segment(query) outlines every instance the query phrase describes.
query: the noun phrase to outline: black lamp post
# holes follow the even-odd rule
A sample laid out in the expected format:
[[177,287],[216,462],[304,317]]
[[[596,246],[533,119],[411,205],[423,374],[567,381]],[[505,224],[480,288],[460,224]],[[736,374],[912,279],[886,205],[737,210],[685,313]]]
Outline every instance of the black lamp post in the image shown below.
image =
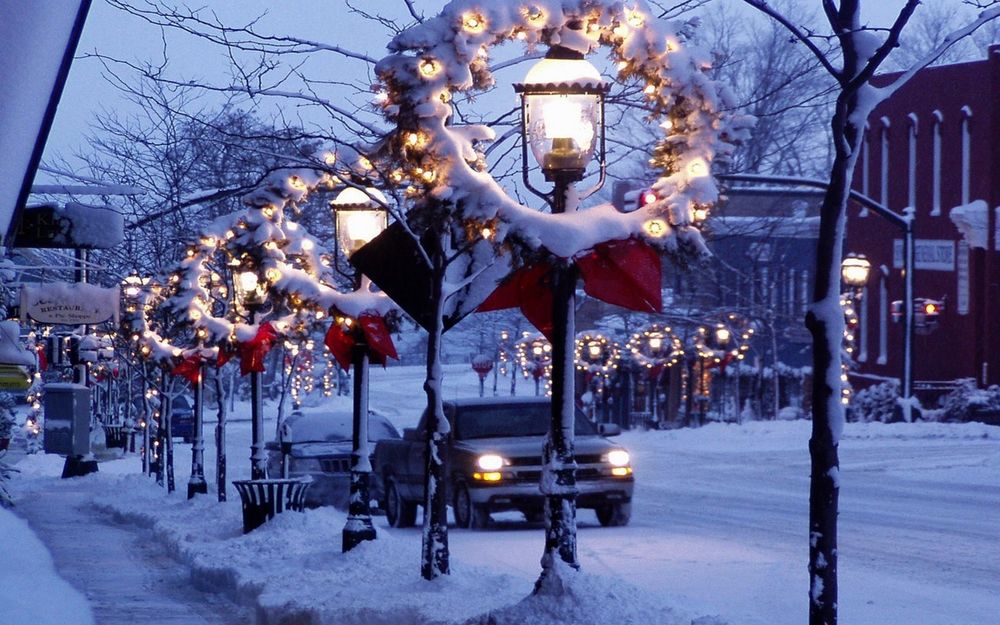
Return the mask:
[[[263,435],[264,428],[263,421],[262,372],[250,371],[251,387],[251,421],[252,425],[251,462],[251,480],[267,479],[267,459],[264,446]],[[245,266],[234,275],[234,290],[250,324],[256,323],[256,317],[263,307],[266,288],[264,282],[260,280],[254,267]]]
[[[532,66],[523,83],[513,86],[521,96],[522,170],[526,187],[549,204],[553,213],[562,213],[567,211],[567,192],[572,184],[583,179],[586,167],[599,145],[600,178],[596,187],[603,185],[606,167],[604,125],[604,96],[610,87],[602,81],[599,71],[579,53],[561,46],[553,46],[541,61]],[[574,444],[574,364],[575,342],[574,304],[577,272],[573,265],[563,265],[554,269],[552,276],[553,309],[552,362],[552,407],[550,433],[543,450],[543,467],[555,473],[542,479],[547,511],[545,552],[542,560],[543,580],[556,564],[551,560],[556,557],[574,568],[579,568],[576,550],[576,494]],[[530,184],[527,153],[529,144],[546,180],[555,184],[551,194],[539,191]]]
[[[369,485],[371,472],[368,427],[369,418],[368,391],[369,348],[364,333],[357,322],[352,325],[354,344],[352,350],[352,364],[354,369],[352,443],[348,518],[342,533],[342,551],[346,552],[362,542],[376,539],[376,532],[371,518]],[[339,271],[346,274],[349,270],[353,277],[355,289],[361,289],[366,280],[361,273],[340,266],[342,256],[348,258],[383,231],[387,225],[386,199],[377,189],[346,187],[331,202],[335,227],[335,262]]]
[[195,494],[207,494],[207,484],[204,471],[204,455],[205,443],[203,430],[204,406],[204,364],[198,361],[197,380],[192,385],[194,399],[193,414],[194,419],[192,437],[192,461],[191,472],[187,488],[188,499],[193,498]]

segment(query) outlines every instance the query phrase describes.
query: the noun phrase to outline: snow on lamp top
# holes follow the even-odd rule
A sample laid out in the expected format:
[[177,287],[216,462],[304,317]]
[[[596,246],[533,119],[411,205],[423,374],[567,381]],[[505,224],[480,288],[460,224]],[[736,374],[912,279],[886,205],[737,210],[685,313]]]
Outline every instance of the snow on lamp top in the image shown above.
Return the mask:
[[521,94],[523,101],[522,114],[526,136],[536,160],[548,177],[557,172],[574,172],[579,178],[594,155],[595,139],[603,123],[603,97],[609,87],[602,81],[599,71],[578,52],[559,46],[553,46],[543,59],[530,68],[523,83],[514,85],[514,90]]
[[387,227],[387,199],[377,188],[369,187],[363,190],[355,187],[346,187],[329,203],[334,212],[338,247],[349,257],[381,233]]

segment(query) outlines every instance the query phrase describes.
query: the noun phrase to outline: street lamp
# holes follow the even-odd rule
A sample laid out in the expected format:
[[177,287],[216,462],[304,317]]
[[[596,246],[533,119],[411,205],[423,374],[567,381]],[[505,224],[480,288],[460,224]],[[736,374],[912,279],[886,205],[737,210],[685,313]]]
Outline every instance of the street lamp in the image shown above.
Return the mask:
[[[251,480],[267,479],[267,459],[265,453],[263,437],[263,421],[262,372],[250,371],[251,387],[251,420],[252,426],[251,463]],[[249,323],[253,325],[264,304],[264,282],[259,279],[255,268],[245,263],[234,275],[234,289],[238,302],[244,310]]]
[[[352,445],[349,496],[349,515],[342,533],[342,551],[346,552],[362,542],[376,539],[376,532],[371,518],[370,501],[370,461],[368,427],[369,412],[368,401],[368,372],[370,351],[363,330],[357,322],[350,326],[353,334],[352,363],[354,370],[352,430]],[[341,273],[347,275],[347,269],[339,267],[341,254],[346,259],[381,233],[387,227],[387,205],[385,196],[376,189],[370,187],[363,189],[348,185],[329,203],[333,212],[335,232],[335,260]],[[355,290],[363,286],[363,275],[358,271],[352,271]]]
[[[594,191],[604,183],[606,165],[604,122],[604,97],[610,87],[601,78],[599,71],[578,52],[561,46],[553,46],[543,59],[530,68],[523,83],[513,86],[521,98],[522,174],[526,187],[549,204],[554,215],[567,211],[567,192],[572,184],[583,179],[587,165],[599,147],[600,177]],[[558,552],[560,559],[574,568],[579,568],[576,551],[576,488],[573,427],[575,406],[573,369],[575,349],[574,301],[577,276],[575,266],[555,266],[552,275],[552,395],[550,432],[543,449],[543,465],[550,474],[542,478],[542,489],[547,498],[546,553]],[[530,184],[527,154],[529,146],[546,180],[555,184],[551,193],[543,193]]]
[[334,217],[335,237],[335,263],[342,274],[355,276],[356,288],[362,275],[349,267],[340,267],[341,257],[350,258],[355,252],[373,239],[387,227],[387,201],[384,195],[377,189],[370,187],[363,189],[348,185],[329,204]]
[[864,255],[849,254],[843,260],[841,266],[841,276],[844,284],[859,291],[865,287],[868,281],[871,264]]

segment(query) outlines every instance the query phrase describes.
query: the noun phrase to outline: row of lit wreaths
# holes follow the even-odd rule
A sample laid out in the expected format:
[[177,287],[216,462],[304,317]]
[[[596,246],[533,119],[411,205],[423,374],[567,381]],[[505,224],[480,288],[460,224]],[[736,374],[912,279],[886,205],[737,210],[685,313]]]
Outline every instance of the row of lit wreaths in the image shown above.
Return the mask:
[[[697,326],[688,332],[678,332],[671,326],[653,323],[634,333],[622,344],[599,332],[578,332],[575,343],[575,367],[589,379],[597,377],[606,380],[612,376],[623,366],[647,372],[650,377],[656,378],[666,369],[688,359],[697,358],[709,368],[717,367],[724,371],[728,364],[744,360],[754,333],[753,324],[735,313],[730,313],[717,323]],[[500,332],[496,358],[499,375],[507,376],[519,369],[525,378],[548,378],[551,372],[551,343],[538,333],[524,332],[516,341],[508,329]]]

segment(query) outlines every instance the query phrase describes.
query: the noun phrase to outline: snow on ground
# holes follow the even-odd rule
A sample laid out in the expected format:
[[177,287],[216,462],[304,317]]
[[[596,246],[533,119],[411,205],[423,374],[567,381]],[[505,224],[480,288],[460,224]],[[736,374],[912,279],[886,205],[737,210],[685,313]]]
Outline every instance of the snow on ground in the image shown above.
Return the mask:
[[3,538],[3,555],[0,561],[0,622],[9,624],[52,625],[94,625],[95,619],[86,598],[58,575],[50,553],[24,520],[18,517],[11,511],[0,507],[0,534]]
[[[712,424],[700,429],[625,433],[618,440],[632,451],[637,481],[633,523],[626,528],[601,528],[589,510],[579,512],[579,551],[584,573],[569,591],[579,604],[572,623],[788,625],[806,622],[807,573],[808,421]],[[26,496],[47,497],[54,507],[67,490],[82,493],[122,527],[152,537],[189,570],[196,587],[226,594],[240,604],[254,607],[262,623],[288,617],[292,623],[484,623],[488,611],[496,623],[559,623],[546,612],[552,605],[528,597],[539,571],[544,529],[511,513],[496,515],[490,532],[450,531],[454,575],[429,585],[419,578],[420,529],[388,529],[382,516],[375,519],[380,538],[345,555],[339,552],[345,515],[329,508],[282,516],[247,536],[241,536],[239,499],[220,505],[213,496],[184,499],[190,447],[177,445],[177,492],[169,497],[139,472],[136,456],[101,464],[100,475],[58,481],[61,460],[36,455],[18,463],[24,474],[15,486]],[[994,539],[1000,520],[1000,428],[978,424],[876,424],[848,424],[842,444],[840,607],[844,622],[886,625],[995,625],[1000,605],[1000,543]],[[400,367],[372,370],[372,406],[402,427],[414,426],[423,404],[421,367]],[[238,480],[248,473],[249,422],[236,421],[229,428],[230,477]],[[478,393],[478,381],[467,365],[449,367],[444,391],[447,398]],[[306,410],[349,409],[349,397],[339,397]],[[206,453],[210,485],[214,485],[211,438]],[[238,404],[235,418],[247,411]]]

